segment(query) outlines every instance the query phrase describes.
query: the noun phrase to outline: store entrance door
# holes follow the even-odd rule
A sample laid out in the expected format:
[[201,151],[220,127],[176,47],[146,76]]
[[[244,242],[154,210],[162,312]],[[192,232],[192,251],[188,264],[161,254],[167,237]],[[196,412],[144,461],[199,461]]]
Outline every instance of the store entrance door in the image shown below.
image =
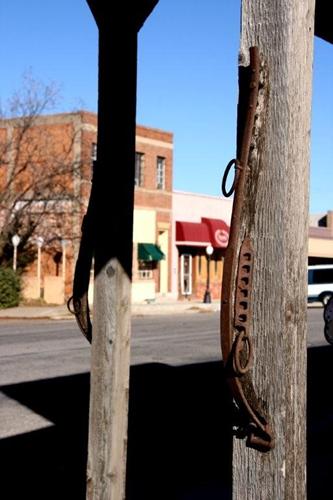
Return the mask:
[[182,254],[180,260],[180,287],[181,295],[188,296],[192,294],[192,256],[189,254]]

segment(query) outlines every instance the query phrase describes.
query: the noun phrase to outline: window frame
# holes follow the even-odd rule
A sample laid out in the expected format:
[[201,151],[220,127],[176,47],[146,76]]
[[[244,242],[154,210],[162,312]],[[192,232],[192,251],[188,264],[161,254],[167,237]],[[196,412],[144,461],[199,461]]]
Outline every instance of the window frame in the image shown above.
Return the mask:
[[143,187],[144,183],[144,164],[145,154],[141,152],[137,151],[135,153],[135,170],[134,183],[135,187]]
[[92,166],[95,164],[93,163],[97,161],[97,142],[92,142],[91,145],[91,155],[90,153],[91,164]]
[[158,155],[156,159],[156,189],[161,190],[165,190],[165,180],[166,174],[165,176],[166,170],[166,158],[162,156]]

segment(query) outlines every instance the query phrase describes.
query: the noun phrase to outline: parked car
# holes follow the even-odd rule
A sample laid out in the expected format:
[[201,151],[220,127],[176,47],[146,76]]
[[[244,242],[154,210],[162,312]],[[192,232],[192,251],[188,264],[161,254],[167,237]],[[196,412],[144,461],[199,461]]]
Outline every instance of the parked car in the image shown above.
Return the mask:
[[320,301],[325,306],[330,298],[333,296],[333,264],[331,265],[318,265],[308,266],[308,302]]
[[333,345],[333,296],[332,296],[324,307],[324,323],[325,321],[324,332],[325,337],[326,341],[332,345]]

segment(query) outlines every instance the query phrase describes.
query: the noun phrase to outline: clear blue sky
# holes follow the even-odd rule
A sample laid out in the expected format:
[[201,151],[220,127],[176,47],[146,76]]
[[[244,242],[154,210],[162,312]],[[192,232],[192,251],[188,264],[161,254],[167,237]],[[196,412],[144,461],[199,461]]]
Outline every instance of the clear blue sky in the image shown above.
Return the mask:
[[[138,123],[168,130],[174,132],[174,189],[219,195],[221,177],[225,165],[235,154],[235,141],[237,90],[237,61],[239,41],[239,0],[161,0],[139,34],[138,102],[137,117]],[[80,108],[96,111],[97,95],[97,29],[85,0],[0,0],[0,29],[1,35],[0,54],[2,65],[0,85],[0,96],[3,103],[20,85],[22,73],[30,68],[35,77],[47,82],[51,80],[61,84],[62,100],[56,111],[69,111]],[[310,209],[312,213],[333,209],[332,189],[333,129],[333,46],[315,38],[314,80]]]

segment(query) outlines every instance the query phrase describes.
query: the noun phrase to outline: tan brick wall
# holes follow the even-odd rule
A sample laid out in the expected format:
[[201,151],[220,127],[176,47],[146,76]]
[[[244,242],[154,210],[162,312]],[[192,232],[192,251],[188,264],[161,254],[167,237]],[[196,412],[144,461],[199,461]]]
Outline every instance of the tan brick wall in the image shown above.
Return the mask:
[[64,304],[64,290],[63,281],[61,277],[55,276],[44,276],[44,299],[46,303],[51,304]]
[[31,300],[35,300],[40,298],[40,291],[38,283],[37,277],[33,276],[24,276],[22,280],[22,289],[21,291],[23,299],[28,301]]
[[[143,185],[135,188],[134,203],[136,207],[149,208],[156,211],[156,243],[158,243],[159,236],[159,232],[167,228],[168,234],[168,253],[167,257],[168,273],[167,287],[169,293],[171,289],[172,249],[172,208],[173,154],[173,134],[157,129],[153,129],[141,126],[137,126],[136,131],[136,151],[144,154],[144,166]],[[165,190],[157,189],[157,157],[163,157],[165,160]],[[156,292],[160,292],[160,281],[159,264],[157,269],[153,271],[155,282]]]

